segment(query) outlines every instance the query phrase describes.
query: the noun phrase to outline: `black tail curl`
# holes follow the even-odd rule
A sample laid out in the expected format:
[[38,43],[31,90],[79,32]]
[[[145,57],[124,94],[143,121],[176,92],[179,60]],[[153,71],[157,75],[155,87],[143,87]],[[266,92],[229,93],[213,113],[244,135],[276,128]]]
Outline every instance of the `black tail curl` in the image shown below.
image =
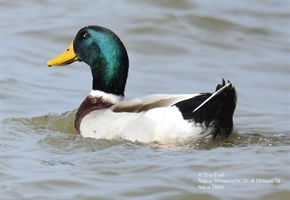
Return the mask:
[[213,138],[224,138],[229,136],[233,129],[233,115],[235,110],[237,99],[236,91],[233,85],[228,80],[227,82],[222,78],[222,83],[217,85],[215,93],[202,93],[199,95],[190,99],[184,100],[174,105],[179,108],[179,109],[182,114],[184,119],[198,123],[204,125],[206,133],[209,129],[212,136],[213,134]]

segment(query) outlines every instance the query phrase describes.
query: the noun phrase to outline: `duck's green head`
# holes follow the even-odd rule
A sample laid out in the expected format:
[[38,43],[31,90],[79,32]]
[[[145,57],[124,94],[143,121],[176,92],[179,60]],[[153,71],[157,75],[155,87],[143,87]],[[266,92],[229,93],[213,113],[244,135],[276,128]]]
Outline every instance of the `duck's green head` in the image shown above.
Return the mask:
[[123,44],[117,35],[111,31],[105,28],[97,26],[88,26],[83,28],[78,32],[73,41],[67,50],[63,53],[47,62],[47,66],[52,66],[67,65],[78,60],[86,63],[90,66],[93,78],[93,90],[101,90],[101,91],[118,95],[124,95],[125,86],[127,78],[129,65],[128,57],[127,52]]

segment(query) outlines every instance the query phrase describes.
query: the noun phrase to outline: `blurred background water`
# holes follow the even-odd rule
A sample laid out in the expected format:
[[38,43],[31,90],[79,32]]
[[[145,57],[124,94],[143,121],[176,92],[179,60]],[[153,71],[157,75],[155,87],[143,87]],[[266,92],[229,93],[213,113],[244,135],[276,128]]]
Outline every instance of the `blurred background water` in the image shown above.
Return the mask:
[[[289,113],[290,83],[289,72],[289,1],[188,1],[184,0],[132,1],[27,1],[1,0],[1,7],[1,149],[1,199],[200,199],[289,199],[289,148],[290,140]],[[160,148],[150,145],[137,144],[126,141],[113,141],[89,139],[75,134],[73,123],[75,110],[91,89],[91,76],[89,67],[82,63],[76,63],[67,67],[51,68],[46,67],[46,62],[66,49],[79,29],[87,25],[99,25],[112,29],[121,39],[129,52],[130,68],[125,97],[130,98],[156,93],[187,93],[212,92],[222,78],[229,79],[236,87],[238,94],[238,103],[234,118],[235,132],[225,141],[202,142],[179,148]],[[218,179],[206,175],[216,173],[222,176]],[[226,183],[226,181],[241,179],[245,182]]]

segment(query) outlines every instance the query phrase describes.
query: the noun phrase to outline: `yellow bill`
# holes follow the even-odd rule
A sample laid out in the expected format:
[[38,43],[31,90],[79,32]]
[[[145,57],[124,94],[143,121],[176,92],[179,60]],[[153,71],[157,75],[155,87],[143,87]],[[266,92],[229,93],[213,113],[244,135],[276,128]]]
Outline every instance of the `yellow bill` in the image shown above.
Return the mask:
[[77,56],[74,51],[73,44],[73,42],[72,42],[67,50],[63,53],[48,61],[47,64],[49,67],[54,66],[58,66],[67,65],[71,63],[80,60],[77,57]]

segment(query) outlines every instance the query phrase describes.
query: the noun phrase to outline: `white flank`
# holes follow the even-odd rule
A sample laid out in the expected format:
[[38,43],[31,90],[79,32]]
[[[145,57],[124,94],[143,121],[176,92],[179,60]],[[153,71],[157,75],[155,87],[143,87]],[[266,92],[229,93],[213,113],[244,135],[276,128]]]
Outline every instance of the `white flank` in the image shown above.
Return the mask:
[[111,109],[94,111],[88,115],[84,117],[80,127],[80,131],[83,136],[100,139],[126,139],[134,142],[136,141],[144,143],[150,143],[155,142],[159,144],[167,144],[184,145],[196,140],[204,136],[203,134],[199,134],[203,131],[203,126],[197,126],[183,119],[183,118],[179,110],[175,107],[161,107],[152,109],[146,112],[133,113],[123,112],[115,113]]

